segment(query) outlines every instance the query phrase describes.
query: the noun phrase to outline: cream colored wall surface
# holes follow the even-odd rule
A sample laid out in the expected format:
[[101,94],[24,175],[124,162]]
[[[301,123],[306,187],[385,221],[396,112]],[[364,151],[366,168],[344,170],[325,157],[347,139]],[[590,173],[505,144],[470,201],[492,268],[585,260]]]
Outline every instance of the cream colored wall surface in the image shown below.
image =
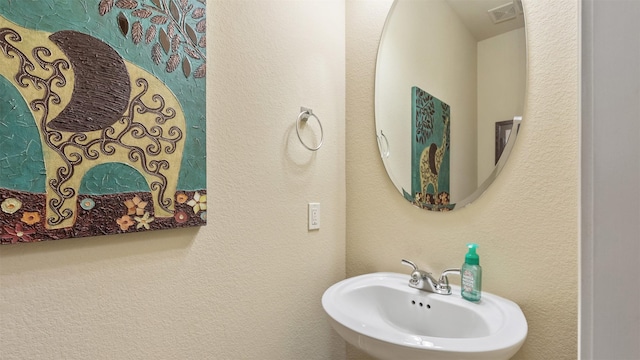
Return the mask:
[[[463,263],[466,242],[477,241],[484,273],[482,289],[511,299],[519,304],[528,320],[529,330],[526,342],[514,359],[577,359],[578,210],[579,160],[578,135],[578,0],[549,0],[523,1],[526,13],[528,44],[528,96],[520,136],[503,171],[487,192],[468,207],[452,213],[431,213],[413,207],[401,197],[387,176],[381,162],[375,138],[373,90],[376,52],[380,35],[391,0],[347,0],[347,200],[347,276],[378,271],[392,271],[406,273],[408,269],[400,264],[401,258],[408,258],[435,272]],[[348,359],[369,359],[355,349],[348,347]]]
[[[0,327],[2,334],[0,359],[344,359],[345,345],[330,327],[319,302],[324,289],[345,276],[345,160],[344,149],[345,37],[343,0],[268,1],[208,1],[207,145],[208,149],[208,226],[200,228],[149,232],[140,234],[64,240],[0,247]],[[317,153],[308,152],[297,140],[294,123],[301,106],[312,107],[323,122],[326,143]],[[321,202],[321,229],[311,232],[307,230],[307,202]]]

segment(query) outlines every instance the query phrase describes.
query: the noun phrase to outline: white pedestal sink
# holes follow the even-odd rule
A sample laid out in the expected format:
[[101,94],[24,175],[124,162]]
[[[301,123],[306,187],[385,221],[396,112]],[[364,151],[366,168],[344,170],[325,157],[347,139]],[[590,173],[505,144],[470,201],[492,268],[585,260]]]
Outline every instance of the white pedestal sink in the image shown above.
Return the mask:
[[430,359],[482,359],[491,360],[510,359],[519,349],[527,336],[527,322],[519,306],[511,301],[483,291],[480,303],[473,303],[461,298],[459,287],[453,286],[453,295],[441,295],[427,292],[409,287],[409,275],[393,273],[372,273],[351,278],[338,282],[326,290],[322,298],[322,304],[334,329],[347,341],[367,353],[381,360]]

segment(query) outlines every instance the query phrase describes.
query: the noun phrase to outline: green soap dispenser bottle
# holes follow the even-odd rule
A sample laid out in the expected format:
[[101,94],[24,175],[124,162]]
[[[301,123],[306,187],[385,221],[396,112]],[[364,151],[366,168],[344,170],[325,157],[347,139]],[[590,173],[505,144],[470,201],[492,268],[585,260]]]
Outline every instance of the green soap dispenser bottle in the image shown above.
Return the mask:
[[474,302],[480,301],[481,297],[482,269],[479,263],[479,257],[476,251],[479,245],[471,243],[467,244],[468,252],[465,257],[465,261],[461,268],[461,296],[467,300]]

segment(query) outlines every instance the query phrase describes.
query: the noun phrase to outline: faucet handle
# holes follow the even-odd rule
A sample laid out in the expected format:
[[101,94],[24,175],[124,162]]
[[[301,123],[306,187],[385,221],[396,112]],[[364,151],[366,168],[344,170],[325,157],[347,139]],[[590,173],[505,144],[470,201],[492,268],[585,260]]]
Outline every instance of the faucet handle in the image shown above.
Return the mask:
[[412,267],[414,271],[418,271],[419,270],[417,265],[413,262],[409,260],[403,259],[402,259],[401,263],[404,265]]
[[447,276],[451,274],[461,275],[461,269],[459,268],[450,268],[443,271],[440,277],[440,282],[444,282],[448,283],[448,278]]
[[423,272],[419,269],[417,265],[411,261],[410,260],[402,259],[402,264],[408,266],[412,267],[413,269],[410,275],[411,279],[409,281],[410,286],[415,287],[419,287],[422,281],[423,276]]
[[439,286],[446,294],[450,294],[451,292],[451,287],[449,284],[448,275],[451,274],[455,274],[460,275],[461,273],[461,269],[457,268],[451,268],[443,271],[440,277],[439,282]]

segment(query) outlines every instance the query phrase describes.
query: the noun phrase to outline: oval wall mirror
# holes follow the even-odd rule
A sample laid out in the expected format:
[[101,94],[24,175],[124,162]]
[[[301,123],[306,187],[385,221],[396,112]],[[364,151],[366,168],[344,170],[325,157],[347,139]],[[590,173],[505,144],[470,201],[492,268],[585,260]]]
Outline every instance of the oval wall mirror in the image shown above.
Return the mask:
[[434,211],[448,211],[464,207],[482,194],[500,172],[516,139],[523,113],[526,84],[526,46],[524,16],[521,2],[516,0],[395,0],[388,15],[381,38],[377,59],[375,85],[375,110],[376,134],[383,163],[391,180],[402,195],[415,206]]

